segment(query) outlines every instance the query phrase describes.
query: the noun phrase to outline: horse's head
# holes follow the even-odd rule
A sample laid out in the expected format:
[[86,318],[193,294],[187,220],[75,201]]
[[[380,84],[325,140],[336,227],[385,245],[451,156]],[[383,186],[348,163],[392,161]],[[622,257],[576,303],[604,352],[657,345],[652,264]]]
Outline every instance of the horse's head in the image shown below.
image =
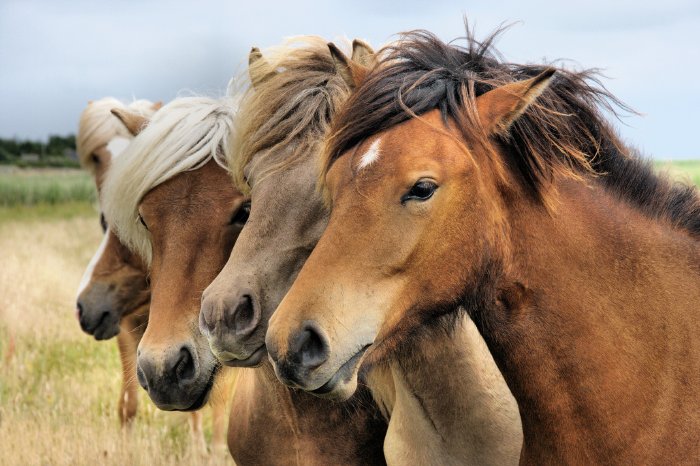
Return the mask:
[[176,99],[161,111],[138,136],[108,176],[104,195],[108,220],[114,218],[117,233],[150,264],[151,301],[148,327],[139,345],[137,359],[137,375],[139,382],[159,408],[169,410],[192,410],[200,408],[207,400],[219,366],[198,326],[201,293],[222,268],[247,217],[247,199],[233,187],[228,172],[218,162],[219,154],[230,131],[233,112],[230,103],[197,98]]
[[100,189],[113,158],[118,156],[128,145],[133,136],[129,130],[113,112],[127,112],[131,117],[140,120],[143,124],[156,111],[162,106],[162,102],[153,103],[147,100],[137,100],[127,105],[116,99],[110,97],[106,97],[99,100],[89,102],[80,117],[78,133],[76,138],[78,155],[81,166],[87,170],[93,175],[98,192]]
[[[306,38],[302,47],[281,48],[264,58],[256,48],[250,54],[250,73],[253,86],[244,97],[239,112],[239,137],[232,152],[234,177],[251,192],[251,215],[223,270],[203,294],[200,324],[215,354],[224,364],[234,366],[256,366],[266,359],[265,336],[268,321],[318,240],[328,220],[328,212],[319,193],[315,188],[322,138],[331,116],[349,93],[348,85],[337,71],[327,43],[319,38]],[[357,76],[365,69],[360,60],[367,65],[372,51],[365,43],[356,40],[353,44],[352,70]],[[332,46],[339,60],[349,61]]]
[[150,298],[145,266],[140,258],[121,243],[118,237],[103,222],[104,236],[102,242],[89,264],[83,276],[77,297],[77,315],[82,329],[99,340],[108,339],[119,333],[121,318],[142,307],[147,305]]
[[[122,244],[108,227],[102,214],[101,221],[104,234],[103,241],[87,267],[79,288],[77,302],[77,315],[82,329],[99,340],[111,338],[119,333],[120,319],[148,303],[149,297],[146,268],[141,259]],[[135,101],[127,106],[115,99],[107,97],[96,101],[90,102],[81,115],[77,139],[79,157],[82,166],[92,173],[99,193],[112,161],[122,153],[133,139],[133,135],[117,114],[129,108],[131,118],[128,123],[132,126],[143,125],[152,114],[161,107],[161,102],[155,103],[144,100]]]
[[[341,133],[332,133],[324,168],[326,189],[332,209],[328,227],[270,321],[266,342],[278,376],[284,382],[322,396],[344,399],[355,393],[360,363],[375,361],[407,339],[426,320],[456,308],[467,283],[475,282],[490,254],[503,244],[502,167],[491,155],[499,150],[495,137],[504,133],[548,85],[553,72],[547,71],[534,78],[498,87],[477,97],[463,93],[460,97],[462,114],[447,117],[438,109],[427,109],[418,116],[393,123],[388,118],[383,129],[339,148],[332,139]],[[368,77],[334,123],[334,128],[346,128],[365,123],[363,111],[371,95],[396,96],[404,84],[421,99],[434,99],[430,92],[445,92],[440,87],[412,88],[399,77],[390,91],[391,66]],[[381,86],[381,91],[373,93],[365,87]],[[389,109],[394,103],[383,101]]]

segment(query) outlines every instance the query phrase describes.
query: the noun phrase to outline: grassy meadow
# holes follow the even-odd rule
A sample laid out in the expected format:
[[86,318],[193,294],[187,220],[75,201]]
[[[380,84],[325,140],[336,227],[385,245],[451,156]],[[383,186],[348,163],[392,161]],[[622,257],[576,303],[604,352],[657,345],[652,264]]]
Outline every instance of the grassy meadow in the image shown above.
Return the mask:
[[[140,395],[137,418],[131,430],[125,433],[120,427],[116,409],[121,379],[120,365],[115,341],[97,342],[82,332],[74,316],[75,293],[83,271],[101,238],[94,192],[89,175],[76,171],[39,170],[19,171],[0,170],[0,465],[121,465],[231,464],[230,459],[217,456],[203,456],[190,442],[187,414],[162,412],[156,409],[143,391]],[[700,185],[700,161],[658,162],[659,168]],[[204,433],[211,438],[210,411],[205,409]]]
[[81,170],[59,169],[41,169],[27,170],[14,167],[4,167],[0,172],[0,206],[5,207],[35,205],[54,205],[69,202],[77,202],[88,203],[95,201],[95,191],[92,179],[87,173]]

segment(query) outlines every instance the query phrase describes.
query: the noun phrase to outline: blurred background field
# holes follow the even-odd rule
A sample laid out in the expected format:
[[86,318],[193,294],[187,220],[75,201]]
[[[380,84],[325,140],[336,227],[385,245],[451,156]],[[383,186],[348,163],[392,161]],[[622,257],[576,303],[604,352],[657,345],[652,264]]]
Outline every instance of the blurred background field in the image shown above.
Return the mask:
[[[229,458],[203,455],[192,446],[186,414],[162,412],[156,409],[144,392],[140,394],[138,415],[130,433],[126,434],[120,430],[116,409],[121,379],[120,365],[115,341],[99,342],[82,333],[74,316],[75,293],[83,271],[101,238],[93,186],[88,174],[74,170],[5,168],[0,170],[0,465],[69,465],[96,464],[115,465],[232,464]],[[658,169],[670,171],[675,177],[700,185],[700,161],[657,162]],[[204,425],[206,438],[211,439],[210,411],[206,409]]]
[[52,205],[69,202],[78,202],[89,203],[95,201],[95,193],[94,184],[91,178],[86,172],[76,169],[24,169],[11,166],[0,167],[0,206],[7,207],[25,205],[47,204]]
[[655,163],[660,170],[665,170],[669,172],[678,179],[691,182],[700,187],[700,160],[681,160],[677,161],[659,161]]

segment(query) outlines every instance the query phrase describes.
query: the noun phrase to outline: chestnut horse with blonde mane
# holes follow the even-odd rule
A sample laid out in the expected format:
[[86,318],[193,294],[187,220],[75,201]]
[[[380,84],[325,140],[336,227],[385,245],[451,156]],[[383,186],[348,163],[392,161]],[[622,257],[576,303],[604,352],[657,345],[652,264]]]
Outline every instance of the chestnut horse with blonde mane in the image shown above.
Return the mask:
[[[206,399],[220,368],[197,325],[201,293],[223,267],[248,215],[248,200],[233,187],[227,170],[228,139],[233,130],[236,101],[232,99],[181,98],[165,106],[148,122],[126,114],[119,115],[136,132],[143,128],[129,148],[117,162],[108,176],[104,191],[105,212],[121,239],[150,264],[152,295],[149,325],[139,347],[138,380],[161,409],[188,410],[198,408]],[[315,409],[311,405],[302,407],[315,427],[316,436],[299,435],[305,428],[289,406],[296,395],[286,390],[283,396],[275,396],[279,384],[269,370],[240,370],[235,386],[229,423],[229,450],[237,464],[315,464],[382,463],[381,450],[370,448],[375,444],[381,446],[381,440],[363,406],[335,408],[328,402]],[[342,457],[333,449],[342,443],[358,446]],[[339,434],[329,442],[316,439],[336,431],[351,432],[348,439]],[[374,441],[358,441],[357,437]]]
[[[77,311],[82,329],[99,340],[108,339],[116,335],[122,366],[122,388],[118,405],[119,418],[123,426],[129,426],[136,414],[138,394],[138,386],[136,380],[136,353],[138,344],[147,326],[150,297],[146,266],[139,256],[128,249],[108,227],[102,214],[100,218],[104,234],[103,240],[85,272],[78,292]],[[105,98],[90,102],[81,115],[77,140],[79,158],[82,166],[93,174],[98,192],[101,192],[102,184],[111,164],[131,142],[133,136],[121,120],[113,113],[128,112],[141,118],[149,118],[163,105],[143,100],[136,101],[128,106],[113,98]],[[227,405],[222,393],[217,393],[210,404],[212,408],[214,423],[212,445],[215,450],[225,449],[225,417]],[[201,412],[193,412],[190,417],[191,432],[194,444],[201,449],[206,448],[201,423]]]
[[[332,210],[328,226],[270,321],[266,343],[279,375],[306,390],[352,391],[361,363],[369,363],[428,330],[445,314],[457,318],[463,308],[474,321],[518,403],[524,430],[521,464],[696,464],[700,458],[700,317],[700,198],[695,187],[670,182],[622,144],[600,112],[619,103],[600,85],[592,71],[573,72],[548,66],[505,64],[491,46],[494,36],[478,42],[468,33],[467,49],[444,43],[428,32],[410,32],[386,50],[378,66],[358,87],[333,122],[324,157],[322,178]],[[454,391],[448,377],[430,382]]]
[[[354,40],[351,58],[319,37],[302,37],[261,54],[257,49],[251,52],[250,78],[254,85],[243,95],[230,162],[237,185],[251,194],[251,214],[223,270],[203,295],[200,324],[217,356],[226,364],[257,365],[266,354],[264,336],[271,316],[323,232],[329,216],[316,185],[323,138],[332,118],[350,93],[354,79],[361,80],[373,64],[373,50],[362,41]],[[467,317],[457,324],[444,345],[436,346],[427,338],[410,342],[400,358],[390,357],[366,371],[365,384],[389,424],[386,436],[377,436],[377,442],[383,440],[384,456],[388,464],[515,464],[523,442],[517,406],[477,330]],[[333,430],[313,422],[319,411],[343,409],[347,402],[332,404],[270,382],[279,398],[291,392],[302,432],[320,446],[328,443],[340,454],[345,446],[333,438],[353,434],[340,428]],[[458,391],[447,392],[433,380],[449,376]],[[275,377],[264,359],[264,379]],[[314,432],[323,428],[323,437]],[[356,393],[349,403],[357,403]]]

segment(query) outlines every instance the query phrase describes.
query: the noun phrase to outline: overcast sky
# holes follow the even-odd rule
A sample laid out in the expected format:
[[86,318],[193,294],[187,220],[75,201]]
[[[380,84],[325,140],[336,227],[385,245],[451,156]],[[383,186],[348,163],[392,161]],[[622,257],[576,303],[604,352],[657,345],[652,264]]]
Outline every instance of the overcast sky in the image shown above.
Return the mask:
[[245,62],[250,46],[273,46],[285,37],[313,33],[331,39],[342,36],[367,38],[374,46],[387,42],[399,31],[424,28],[447,40],[463,35],[462,14],[466,13],[481,37],[502,22],[519,22],[499,40],[499,49],[510,61],[537,62],[543,59],[568,58],[568,66],[604,68],[607,87],[644,116],[627,118],[619,130],[627,140],[655,158],[700,158],[697,137],[700,103],[700,0],[671,0],[648,2],[622,0],[556,1],[462,1],[298,0],[276,1],[201,0],[188,2],[173,0],[0,0],[0,137],[44,138],[49,134],[74,133],[80,113],[88,100],[111,95],[122,99],[143,98],[167,101],[186,91],[221,96],[231,75],[245,70]]

